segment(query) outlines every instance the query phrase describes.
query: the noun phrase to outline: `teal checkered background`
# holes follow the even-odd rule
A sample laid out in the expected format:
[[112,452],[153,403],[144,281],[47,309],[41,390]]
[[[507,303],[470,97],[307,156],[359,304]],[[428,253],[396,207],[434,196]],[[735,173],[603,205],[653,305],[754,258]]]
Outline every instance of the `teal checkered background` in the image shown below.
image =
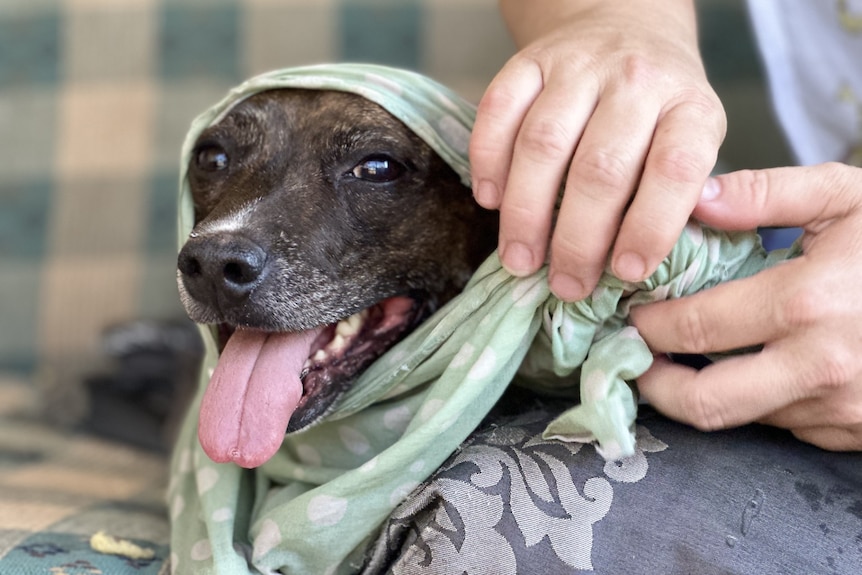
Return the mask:
[[[325,61],[369,61],[403,66],[425,72],[474,100],[514,50],[492,0],[53,0],[0,0],[0,359],[0,372],[39,373],[54,378],[75,377],[99,355],[99,336],[105,326],[130,319],[183,317],[175,289],[174,212],[179,146],[191,119],[245,77],[273,68]],[[724,160],[737,165],[772,165],[782,160],[783,148],[771,121],[740,0],[701,0],[702,38],[713,77],[733,118]]]
[[130,319],[182,317],[175,288],[175,202],[179,147],[190,120],[245,77],[277,67],[337,60],[382,62],[425,71],[475,100],[513,50],[493,1],[227,0],[0,0],[0,337],[0,371],[28,373],[46,368],[54,377],[80,373],[99,353],[99,336],[105,326]]

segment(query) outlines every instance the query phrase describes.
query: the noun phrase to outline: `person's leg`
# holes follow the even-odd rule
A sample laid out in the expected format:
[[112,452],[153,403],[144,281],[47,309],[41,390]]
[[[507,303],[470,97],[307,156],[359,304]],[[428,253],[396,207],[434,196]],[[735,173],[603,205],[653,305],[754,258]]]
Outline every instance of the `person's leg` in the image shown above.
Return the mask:
[[696,573],[700,575],[735,573],[842,573],[858,575],[862,561],[862,454],[829,453],[799,442],[786,432],[759,426],[706,434],[666,419],[645,408],[638,422],[638,454],[620,463],[605,463],[590,446],[541,440],[541,431],[556,412],[542,410],[488,424],[395,511],[369,552],[368,572],[384,569],[409,573],[573,573],[591,569],[598,573]]

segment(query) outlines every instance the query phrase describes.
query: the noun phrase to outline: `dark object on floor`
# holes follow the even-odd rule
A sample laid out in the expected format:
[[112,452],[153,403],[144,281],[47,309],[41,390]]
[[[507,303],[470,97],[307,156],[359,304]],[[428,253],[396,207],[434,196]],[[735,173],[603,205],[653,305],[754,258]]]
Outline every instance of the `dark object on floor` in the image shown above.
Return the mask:
[[176,427],[193,393],[203,349],[195,324],[187,321],[169,321],[140,320],[119,324],[108,328],[103,335],[102,348],[108,360],[106,369],[85,378],[85,384],[89,398],[89,413],[83,424],[85,429],[98,435],[156,451],[168,451],[173,441]]

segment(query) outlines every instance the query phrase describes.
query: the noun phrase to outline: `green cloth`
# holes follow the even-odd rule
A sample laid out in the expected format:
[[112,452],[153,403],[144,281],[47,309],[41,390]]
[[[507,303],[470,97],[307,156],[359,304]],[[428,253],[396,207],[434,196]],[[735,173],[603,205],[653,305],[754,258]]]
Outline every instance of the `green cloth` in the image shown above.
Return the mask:
[[[628,384],[650,367],[652,353],[626,319],[631,305],[689,294],[724,281],[754,273],[788,254],[766,255],[754,233],[725,233],[689,224],[672,253],[651,278],[635,285],[605,275],[591,298],[575,303],[562,303],[549,292],[546,268],[525,279],[507,275],[494,253],[476,272],[465,291],[372,365],[340,401],[325,422],[285,438],[281,449],[268,463],[252,471],[210,461],[199,446],[196,434],[199,400],[218,357],[210,329],[202,328],[207,351],[198,395],[185,421],[173,458],[169,501],[173,523],[172,560],[177,573],[351,573],[361,565],[364,548],[386,517],[461,444],[482,420],[513,379],[539,392],[572,398],[574,407],[548,426],[547,435],[575,441],[595,441],[604,456],[613,459],[633,454],[636,400]],[[467,146],[475,108],[438,83],[409,72],[368,65],[329,65],[279,71],[254,78],[229,93],[228,97],[194,121],[183,148],[181,185],[180,236],[184,241],[192,227],[192,205],[184,171],[196,136],[244,98],[262,90],[289,87],[342,90],[361,94],[385,107],[428,142],[470,184]]]

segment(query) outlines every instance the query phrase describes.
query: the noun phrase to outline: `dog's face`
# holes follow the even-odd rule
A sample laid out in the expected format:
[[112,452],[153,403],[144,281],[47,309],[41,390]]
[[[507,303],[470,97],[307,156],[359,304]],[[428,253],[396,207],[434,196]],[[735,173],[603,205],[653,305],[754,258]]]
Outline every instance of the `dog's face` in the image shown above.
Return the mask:
[[[326,91],[276,90],[258,94],[244,101],[198,138],[187,171],[195,207],[195,227],[178,260],[180,296],[188,313],[197,323],[218,324],[226,344],[211,385],[201,413],[201,440],[212,457],[253,467],[266,459],[261,452],[276,449],[285,430],[298,431],[319,420],[362,370],[430,313],[457,293],[496,243],[496,216],[479,208],[457,176],[418,136],[376,104],[353,94]],[[263,431],[248,427],[248,418],[265,419]],[[256,434],[267,435],[265,449],[257,445]]]

